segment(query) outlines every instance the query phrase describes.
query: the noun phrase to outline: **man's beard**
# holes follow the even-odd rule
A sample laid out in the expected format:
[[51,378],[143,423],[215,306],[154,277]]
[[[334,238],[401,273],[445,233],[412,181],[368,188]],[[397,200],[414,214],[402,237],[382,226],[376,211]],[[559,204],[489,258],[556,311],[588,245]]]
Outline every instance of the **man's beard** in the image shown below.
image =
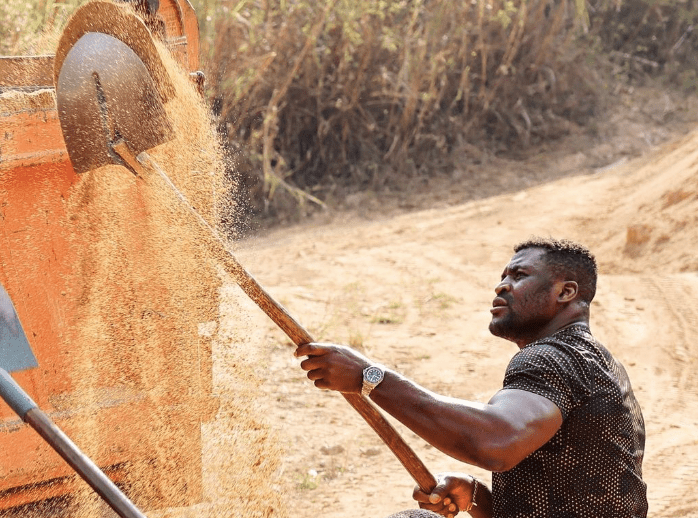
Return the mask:
[[515,315],[510,312],[503,318],[496,320],[498,321],[492,320],[489,325],[489,330],[492,335],[505,339],[512,340],[516,338],[516,336],[520,330],[520,325],[516,321]]
[[492,335],[511,341],[515,341],[525,339],[534,336],[548,323],[548,319],[536,318],[522,319],[512,312],[510,310],[505,316],[496,320],[494,318],[489,325],[489,330]]

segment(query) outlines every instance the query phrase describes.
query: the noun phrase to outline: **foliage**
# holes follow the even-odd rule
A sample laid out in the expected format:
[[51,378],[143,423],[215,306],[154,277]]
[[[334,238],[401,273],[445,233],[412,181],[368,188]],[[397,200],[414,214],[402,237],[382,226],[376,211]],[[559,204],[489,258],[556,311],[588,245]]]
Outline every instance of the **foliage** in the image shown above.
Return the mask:
[[61,29],[70,15],[81,0],[3,0],[0,4],[0,55],[11,55],[50,54],[54,53]]
[[575,45],[575,3],[516,0],[349,0],[258,2],[250,0],[224,0],[206,11],[203,35],[207,53],[209,94],[215,101],[221,129],[230,146],[237,149],[245,159],[238,164],[241,174],[261,177],[257,195],[272,200],[279,186],[285,186],[301,201],[328,197],[343,187],[376,189],[403,181],[406,175],[427,174],[452,167],[453,150],[467,142],[508,148],[526,145],[560,135],[570,120],[585,120],[593,110],[593,89],[582,68],[582,49]]
[[698,59],[698,31],[693,31],[698,21],[698,0],[597,0],[590,4],[594,29],[599,38],[603,52],[608,53],[615,62],[622,66],[623,71],[629,79],[640,81],[647,75],[662,75],[671,83],[692,91],[697,91],[695,64]]
[[[255,212],[273,215],[280,210],[319,206],[352,191],[394,189],[414,177],[452,171],[463,158],[477,162],[483,148],[492,153],[515,153],[568,132],[571,126],[586,124],[598,111],[601,89],[595,67],[610,58],[622,80],[638,81],[648,74],[660,75],[690,91],[698,89],[696,63],[698,0],[294,0],[192,0],[199,16],[207,91],[225,144],[235,160],[233,168]],[[6,0],[0,3],[0,52],[5,55],[52,53],[64,22],[81,0]]]

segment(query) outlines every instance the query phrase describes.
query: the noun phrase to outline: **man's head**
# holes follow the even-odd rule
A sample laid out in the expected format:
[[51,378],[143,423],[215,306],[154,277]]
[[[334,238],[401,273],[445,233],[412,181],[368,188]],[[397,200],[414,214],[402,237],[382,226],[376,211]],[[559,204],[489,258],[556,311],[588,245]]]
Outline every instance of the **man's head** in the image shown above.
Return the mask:
[[567,280],[576,281],[579,287],[579,298],[589,305],[595,296],[597,279],[597,264],[594,255],[583,245],[567,240],[558,240],[551,238],[542,238],[534,237],[515,246],[513,251],[517,252],[528,249],[540,249],[545,252],[543,258],[554,274]]
[[588,321],[589,306],[595,294],[597,271],[596,261],[590,251],[581,245],[565,240],[534,238],[514,246],[515,254],[503,272],[501,282],[495,289],[497,296],[493,302],[490,330],[495,335],[511,340],[521,346],[548,335],[571,323]]

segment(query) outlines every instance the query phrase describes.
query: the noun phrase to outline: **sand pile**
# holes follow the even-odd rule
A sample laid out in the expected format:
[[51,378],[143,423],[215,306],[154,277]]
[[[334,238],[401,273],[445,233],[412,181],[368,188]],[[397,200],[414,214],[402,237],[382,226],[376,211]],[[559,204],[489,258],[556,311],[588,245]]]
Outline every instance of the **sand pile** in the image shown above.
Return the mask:
[[617,261],[605,265],[612,273],[651,271],[661,265],[665,273],[692,271],[698,271],[698,258],[695,253],[695,244],[698,239],[698,148],[698,131],[682,139],[664,146],[656,153],[650,156],[646,163],[639,165],[635,162],[616,172],[618,187],[603,195],[609,198],[609,211],[599,215],[598,227],[610,229],[601,233],[597,246],[601,254],[617,256]]

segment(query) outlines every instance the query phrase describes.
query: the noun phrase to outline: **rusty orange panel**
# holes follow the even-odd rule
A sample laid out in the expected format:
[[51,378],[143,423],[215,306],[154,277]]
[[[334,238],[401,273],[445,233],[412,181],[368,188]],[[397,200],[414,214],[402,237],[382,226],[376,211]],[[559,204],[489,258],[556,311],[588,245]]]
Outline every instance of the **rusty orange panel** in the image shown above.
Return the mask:
[[[65,223],[65,213],[62,200],[67,196],[68,189],[78,180],[68,160],[0,170],[2,175],[0,186],[0,237],[2,241],[0,252],[0,277],[15,305],[40,366],[38,370],[51,381],[38,384],[37,392],[31,394],[41,406],[48,404],[47,392],[63,391],[71,389],[69,377],[51,375],[51,370],[65,373],[70,361],[57,347],[66,324],[66,311],[71,310],[61,304],[66,288],[66,267],[73,259],[62,227]],[[7,415],[4,408],[0,415]]]
[[165,24],[166,36],[166,41],[169,49],[185,69],[192,72],[199,70],[199,31],[198,20],[195,12],[188,0],[163,0],[160,4],[158,14]]
[[[85,453],[100,466],[123,466],[126,471],[121,477],[128,475],[129,467],[140,461],[150,461],[157,446],[158,438],[153,436],[149,417],[155,411],[152,402],[131,400],[127,403],[101,401],[102,408],[97,411],[85,412],[74,414],[57,412],[51,417]],[[35,430],[17,420],[4,422],[0,427],[0,509],[55,496],[74,490],[76,486],[70,480],[75,474],[62,458],[37,436]],[[198,448],[183,447],[200,444],[200,423],[191,417],[191,411],[167,407],[166,412],[170,423],[178,423],[177,435],[180,444],[171,444],[169,459],[178,461],[183,466],[200,468],[181,472],[180,503],[191,502],[200,497],[201,485],[200,476],[201,456]],[[37,472],[41,481],[56,481],[56,485],[37,485]],[[83,423],[89,421],[93,424],[87,432]],[[150,483],[157,481],[157,474],[151,474]],[[136,493],[132,498],[140,498]]]
[[[81,302],[76,294],[76,266],[85,261],[80,232],[72,223],[68,208],[81,182],[68,159],[56,109],[54,89],[45,89],[32,92],[4,92],[0,97],[0,280],[12,299],[40,367],[12,374],[16,380],[86,454],[102,467],[121,466],[125,477],[128,463],[163,458],[163,433],[168,437],[166,460],[177,459],[181,466],[195,467],[182,474],[181,483],[167,503],[181,506],[198,500],[201,494],[200,422],[213,417],[218,403],[211,393],[212,383],[210,349],[192,329],[179,347],[188,357],[200,354],[201,372],[189,372],[170,380],[157,380],[162,386],[152,393],[135,382],[130,392],[121,382],[119,371],[99,379],[88,399],[74,393],[80,385],[80,370],[75,368],[76,353],[90,344],[70,342],[77,335],[71,328],[81,323],[76,316]],[[0,510],[75,490],[74,474],[61,458],[32,430],[18,419],[9,408],[0,402]],[[123,195],[129,207],[120,207],[117,215],[132,223],[123,230],[124,251],[137,271],[130,288],[144,294],[145,300],[157,314],[156,301],[170,297],[168,283],[139,263],[139,258],[153,248],[141,231],[151,211],[134,185],[125,181]],[[167,43],[186,69],[198,70],[198,22],[188,0],[161,0],[161,15],[166,21],[169,37]],[[53,58],[43,57],[3,62],[15,70],[24,63],[47,68]],[[172,324],[153,323],[164,334]],[[121,295],[116,287],[114,305]],[[181,391],[179,384],[186,384],[188,391]],[[112,350],[100,355],[110,357]]]
[[6,175],[12,168],[47,162],[67,162],[68,158],[57,114],[53,89],[35,92],[30,95],[23,95],[19,93],[11,93],[4,95],[0,103],[0,174]]

